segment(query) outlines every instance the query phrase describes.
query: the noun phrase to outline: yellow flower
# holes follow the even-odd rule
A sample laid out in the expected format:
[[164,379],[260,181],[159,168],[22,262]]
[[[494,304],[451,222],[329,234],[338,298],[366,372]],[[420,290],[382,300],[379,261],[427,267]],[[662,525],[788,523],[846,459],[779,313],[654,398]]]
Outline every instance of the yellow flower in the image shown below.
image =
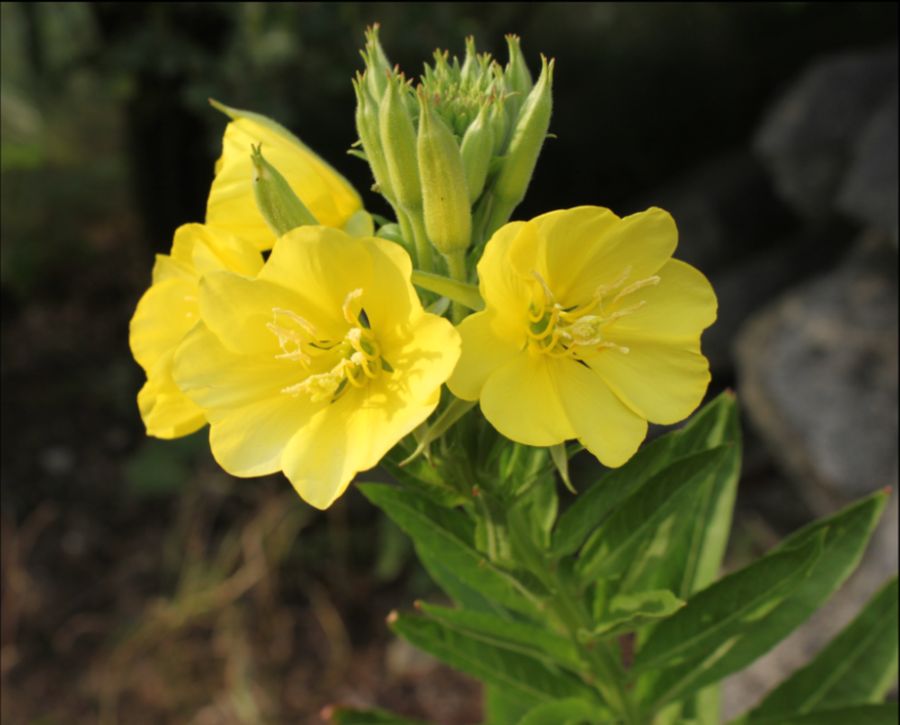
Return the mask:
[[253,192],[254,167],[251,158],[252,147],[259,145],[268,162],[282,174],[294,192],[320,224],[339,228],[357,223],[362,206],[360,197],[350,184],[330,166],[283,127],[263,117],[243,115],[230,122],[225,131],[222,154],[215,166],[215,175],[208,198],[206,223],[224,229],[254,243],[260,250],[271,249],[276,239],[259,212]]
[[716,298],[706,278],[692,267],[671,257],[677,244],[677,229],[668,212],[654,208],[621,219],[605,208],[587,206],[547,213],[528,222],[509,223],[496,232],[487,245],[477,269],[486,309],[465,319],[459,327],[463,342],[462,357],[447,386],[459,398],[479,401],[485,417],[507,438],[533,446],[550,446],[575,437],[604,464],[618,467],[630,458],[646,435],[647,421],[670,425],[688,416],[701,403],[710,379],[708,363],[700,351],[700,333],[716,319]]
[[175,379],[182,390],[203,409],[211,425],[210,442],[214,457],[226,471],[237,476],[257,476],[283,470],[302,498],[317,508],[327,508],[344,490],[357,472],[373,467],[392,446],[426,419],[438,404],[441,386],[450,374],[459,356],[459,336],[450,323],[424,311],[410,283],[411,261],[401,247],[382,239],[352,237],[339,230],[317,226],[297,228],[279,239],[260,274],[253,280],[226,271],[206,275],[200,285],[201,324],[190,332],[175,354]]
[[186,224],[176,230],[170,255],[158,255],[154,266],[151,286],[140,299],[130,324],[130,344],[134,357],[147,374],[147,381],[138,394],[139,409],[149,435],[161,438],[173,438],[189,434],[203,426],[206,421],[202,411],[178,389],[172,378],[172,360],[175,350],[185,335],[199,319],[199,278],[207,272],[226,269],[245,275],[254,276],[262,267],[262,257],[255,247],[224,231],[197,224]]

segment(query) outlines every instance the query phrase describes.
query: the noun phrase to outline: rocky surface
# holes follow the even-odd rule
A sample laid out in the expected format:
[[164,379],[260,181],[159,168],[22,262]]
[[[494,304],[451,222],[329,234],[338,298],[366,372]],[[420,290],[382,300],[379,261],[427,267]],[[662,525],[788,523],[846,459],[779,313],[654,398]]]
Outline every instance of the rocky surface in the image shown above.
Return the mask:
[[830,513],[845,502],[897,481],[898,387],[898,335],[896,255],[881,235],[867,235],[839,268],[786,295],[751,322],[737,339],[736,352],[741,398],[761,436],[767,441],[772,454],[801,486],[812,508],[821,514]]
[[892,48],[875,53],[849,53],[824,59],[813,64],[786,92],[767,115],[755,139],[754,147],[771,172],[777,188],[797,211],[811,219],[831,213],[856,144],[874,115],[897,85],[897,48]]
[[849,168],[838,198],[838,206],[847,216],[890,233],[895,246],[898,242],[898,94],[895,90],[869,120],[856,145],[853,160]]

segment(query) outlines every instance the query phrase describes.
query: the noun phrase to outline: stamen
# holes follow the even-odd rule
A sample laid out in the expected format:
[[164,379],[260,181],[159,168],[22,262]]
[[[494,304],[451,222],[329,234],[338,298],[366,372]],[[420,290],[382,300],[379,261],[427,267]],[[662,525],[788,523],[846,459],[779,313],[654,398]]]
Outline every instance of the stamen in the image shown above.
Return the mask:
[[359,314],[352,311],[351,306],[353,302],[362,296],[363,292],[362,288],[356,288],[347,294],[342,305],[342,312],[345,320],[351,325],[355,327],[362,327],[361,323],[359,319]]
[[654,274],[653,276],[640,280],[634,282],[623,289],[610,301],[614,303],[623,297],[645,287],[658,285],[660,281],[660,277]]

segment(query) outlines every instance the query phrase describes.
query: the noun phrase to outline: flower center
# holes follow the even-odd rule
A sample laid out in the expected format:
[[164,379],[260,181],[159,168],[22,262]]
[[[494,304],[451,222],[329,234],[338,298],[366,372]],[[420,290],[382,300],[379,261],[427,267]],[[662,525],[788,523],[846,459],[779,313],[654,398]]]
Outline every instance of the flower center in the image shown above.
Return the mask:
[[613,283],[599,286],[585,303],[565,308],[558,303],[546,282],[537,271],[531,271],[537,286],[528,311],[529,324],[528,339],[528,350],[556,357],[571,357],[579,360],[586,353],[612,349],[624,354],[630,352],[627,348],[605,338],[605,328],[616,320],[636,312],[647,303],[643,300],[629,306],[614,309],[624,297],[645,287],[656,285],[661,280],[657,275],[625,284],[631,272],[631,268],[627,266]]
[[381,351],[364,310],[359,303],[363,289],[356,289],[347,294],[342,307],[342,315],[350,328],[341,339],[331,339],[320,334],[313,324],[293,311],[281,308],[272,308],[273,321],[266,326],[277,338],[282,352],[275,358],[296,361],[306,374],[301,381],[284,388],[280,391],[294,396],[305,394],[314,402],[326,401],[334,402],[350,387],[362,388],[371,380],[376,379],[383,370],[391,372],[390,366],[381,356]]

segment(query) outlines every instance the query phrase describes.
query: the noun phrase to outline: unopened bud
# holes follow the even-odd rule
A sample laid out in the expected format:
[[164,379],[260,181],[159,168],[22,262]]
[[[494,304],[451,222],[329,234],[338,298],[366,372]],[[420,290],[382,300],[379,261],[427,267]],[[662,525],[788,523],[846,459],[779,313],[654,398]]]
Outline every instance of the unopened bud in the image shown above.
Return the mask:
[[383,149],[380,138],[378,112],[376,103],[372,97],[367,83],[368,73],[364,73],[352,81],[357,100],[357,105],[355,117],[357,130],[368,163],[372,172],[377,189],[388,201],[392,202],[394,198]]
[[526,99],[517,119],[507,153],[494,187],[497,196],[508,209],[508,215],[524,197],[549,127],[552,108],[552,75],[555,61],[548,61],[542,55],[542,69],[540,77]]
[[474,203],[482,193],[492,158],[494,146],[494,135],[489,119],[489,104],[485,104],[480,110],[477,116],[467,129],[461,143],[460,148],[470,204]]
[[514,119],[515,118],[525,99],[532,89],[533,85],[531,74],[528,68],[521,50],[518,36],[511,34],[506,36],[508,48],[508,61],[504,73],[505,85],[511,93],[509,111]]
[[419,98],[420,109],[418,139],[417,143],[419,171],[422,184],[423,213],[426,232],[434,247],[446,255],[462,251],[469,246],[471,235],[471,212],[462,157],[455,137],[452,132],[433,110],[424,93],[420,89]]
[[261,145],[253,146],[251,157],[254,166],[255,176],[253,185],[256,202],[262,216],[277,238],[297,227],[304,225],[317,225],[318,221],[294,192],[281,173],[264,158],[261,151]]
[[403,78],[393,74],[388,80],[379,112],[379,134],[383,148],[390,186],[399,204],[406,209],[418,209],[422,202],[416,147],[416,135],[411,118],[403,98],[407,91]]
[[387,78],[391,70],[391,66],[378,38],[379,24],[376,23],[366,29],[365,34],[365,48],[361,53],[367,69],[366,82],[369,92],[376,102],[381,100],[387,85]]

